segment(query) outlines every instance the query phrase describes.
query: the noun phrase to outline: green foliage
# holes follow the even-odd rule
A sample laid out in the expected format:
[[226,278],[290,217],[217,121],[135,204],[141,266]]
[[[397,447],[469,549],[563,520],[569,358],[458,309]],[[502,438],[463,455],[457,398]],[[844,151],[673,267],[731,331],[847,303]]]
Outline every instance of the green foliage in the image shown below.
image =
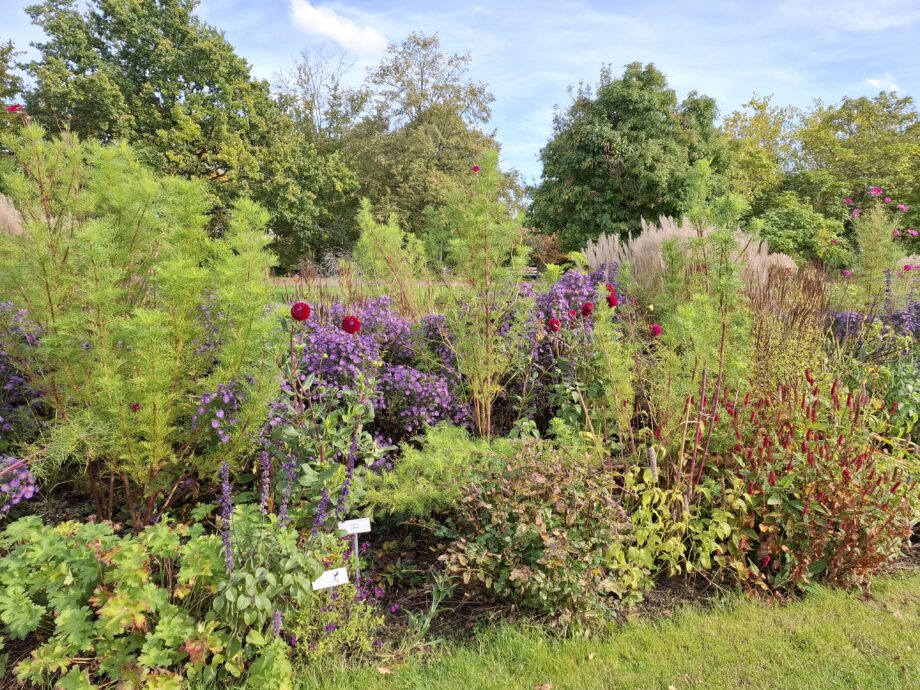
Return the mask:
[[[237,462],[248,452],[265,414],[265,402],[276,386],[263,357],[269,331],[267,272],[274,259],[267,251],[266,212],[246,200],[234,204],[223,240],[212,240],[204,230],[209,200],[200,182],[155,176],[142,166],[126,145],[104,147],[80,143],[71,135],[47,141],[41,128],[33,125],[5,141],[18,160],[18,168],[2,180],[24,219],[26,233],[0,236],[0,283],[5,294],[25,310],[42,335],[36,347],[24,346],[14,353],[18,365],[55,414],[42,444],[34,450],[47,472],[64,463],[74,463],[93,485],[99,512],[112,511],[102,504],[101,484],[115,483],[127,493],[122,497],[136,524],[152,520],[173,488],[192,471],[204,476],[214,473],[220,461]],[[187,423],[201,394],[233,381],[241,387],[243,403],[228,442],[218,447],[204,431]]]
[[[310,583],[327,565],[342,565],[344,544],[334,536],[320,536],[303,549],[297,532],[261,515],[258,506],[240,505],[233,516],[231,529],[235,567],[229,575],[225,569],[220,537],[205,534],[202,525],[172,525],[166,520],[135,535],[117,535],[110,524],[66,523],[50,528],[33,516],[10,524],[0,536],[0,630],[12,640],[31,639],[32,655],[16,665],[13,672],[20,681],[64,687],[78,677],[85,683],[129,682],[139,688],[184,687],[183,680],[215,688],[243,681],[253,688],[292,687],[291,648],[274,634],[275,618],[280,617],[284,631],[308,640],[323,640],[323,649],[302,649],[312,660],[361,648],[368,652],[381,618],[371,604],[357,600],[352,586],[337,590],[343,599],[332,617],[321,612],[330,604],[330,595],[311,593]],[[329,619],[344,627],[351,621],[350,637],[324,635]]]
[[793,191],[783,191],[772,197],[767,210],[752,223],[755,232],[768,243],[771,251],[787,254],[800,262],[818,260],[832,267],[839,267],[845,264],[848,258],[848,251],[842,239],[844,228],[842,221],[823,216]]
[[748,482],[748,505],[741,524],[744,539],[735,547],[743,560],[736,564],[737,576],[767,590],[782,591],[800,589],[817,579],[837,585],[863,585],[868,574],[900,554],[916,520],[913,504],[917,501],[917,466],[909,459],[911,451],[886,433],[888,424],[878,402],[869,398],[861,388],[846,389],[836,380],[829,385],[806,373],[808,385],[786,387],[751,406],[729,411],[733,425],[744,441],[735,448],[740,477]]
[[267,83],[250,77],[250,68],[220,32],[194,15],[199,0],[172,0],[161,4],[139,3],[126,0],[92,0],[85,10],[72,0],[47,0],[26,10],[48,39],[36,45],[41,55],[25,65],[33,82],[25,93],[29,114],[52,132],[65,128],[83,138],[106,142],[123,139],[136,146],[139,156],[161,173],[204,180],[219,203],[212,210],[211,225],[224,230],[230,208],[241,195],[249,195],[271,210],[273,230],[287,266],[296,263],[306,248],[344,247],[354,239],[354,232],[341,232],[330,216],[341,213],[348,217],[354,212],[356,181],[339,156],[322,156],[271,97]]
[[688,175],[689,201],[686,213],[687,217],[698,228],[713,226],[733,229],[738,226],[739,219],[747,212],[749,205],[741,194],[730,190],[723,177],[713,172],[712,162],[708,159],[700,159],[693,164]]
[[731,186],[750,203],[777,189],[783,180],[784,166],[791,150],[793,121],[796,113],[792,108],[774,106],[770,96],[762,98],[755,96],[743,106],[744,110],[735,112],[725,118],[722,124],[722,129],[731,162],[730,172]]
[[440,425],[427,431],[417,448],[407,443],[402,445],[400,457],[393,471],[369,476],[366,484],[364,498],[370,510],[376,514],[420,518],[425,518],[452,511],[458,504],[462,494],[462,488],[503,461],[514,446],[505,441],[497,440],[491,444],[481,439],[471,439],[467,430],[449,425]]
[[629,597],[649,584],[639,567],[629,562],[625,552],[633,541],[632,525],[618,499],[617,474],[609,463],[560,451],[544,443],[527,444],[507,465],[491,472],[480,481],[466,487],[458,512],[457,523],[460,535],[444,555],[450,571],[469,587],[480,588],[499,599],[505,600],[533,613],[552,617],[552,625],[572,632],[613,607],[612,597]]
[[854,221],[854,234],[858,252],[856,256],[855,267],[856,279],[861,289],[866,310],[877,309],[884,299],[885,283],[885,271],[890,270],[900,253],[892,234],[897,225],[889,215],[882,201],[876,201],[868,205]]
[[[467,289],[457,290],[447,313],[448,330],[451,334],[450,344],[457,358],[457,366],[465,381],[473,406],[476,430],[487,438],[493,433],[492,409],[515,360],[515,341],[520,335],[523,317],[517,284],[526,261],[526,250],[522,228],[500,197],[501,177],[498,167],[497,151],[492,151],[483,161],[479,171],[467,173],[473,178],[465,185],[455,187],[450,193],[444,213],[445,223],[452,233],[448,254],[455,268],[456,276]],[[467,295],[474,295],[475,299],[467,300]]]
[[920,152],[920,114],[910,96],[901,96],[893,92],[883,92],[874,97],[843,98],[839,104],[826,106],[819,102],[811,113],[805,116],[795,135],[799,142],[796,159],[800,166],[809,169],[823,169],[848,186],[849,196],[860,199],[865,198],[865,191],[872,185],[882,185],[891,196],[911,205],[920,205],[920,185],[916,173]]
[[629,64],[620,78],[613,78],[609,68],[604,67],[595,95],[584,85],[576,92],[569,108],[555,118],[553,138],[541,151],[543,170],[541,183],[533,192],[531,219],[536,228],[557,233],[564,249],[578,249],[601,233],[624,234],[638,230],[642,218],[653,220],[661,216],[679,217],[687,210],[691,169],[695,161],[709,157],[715,143],[713,125],[715,107],[712,99],[692,93],[679,106],[674,91],[668,87],[664,74],[651,65]]
[[741,293],[739,253],[738,239],[729,231],[719,231],[706,236],[685,241],[667,240],[663,246],[664,260],[667,267],[662,294],[657,305],[652,305],[649,317],[659,319],[664,331],[660,341],[663,347],[657,349],[648,365],[654,368],[646,376],[646,386],[655,392],[651,400],[659,424],[680,424],[686,399],[698,391],[703,372],[707,372],[711,382],[718,378],[731,387],[742,387],[748,378],[751,353],[751,324],[749,307]]
[[395,296],[402,308],[414,313],[421,311],[415,282],[426,278],[425,253],[422,241],[413,235],[403,232],[395,215],[391,215],[386,223],[379,223],[374,220],[370,202],[364,198],[358,216],[358,223],[361,233],[353,252],[354,259],[367,278],[387,287],[387,292]]
[[[438,36],[412,33],[400,44],[391,44],[380,64],[369,75],[367,82],[369,102],[367,115],[351,129],[344,142],[344,149],[362,181],[362,193],[370,198],[381,217],[398,216],[401,224],[414,234],[421,234],[427,225],[425,211],[429,207],[442,209],[452,188],[467,178],[471,167],[498,146],[493,137],[480,129],[490,118],[490,103],[495,99],[483,84],[467,79],[470,55],[452,55],[442,52]],[[514,187],[510,176],[502,176],[504,188]]]

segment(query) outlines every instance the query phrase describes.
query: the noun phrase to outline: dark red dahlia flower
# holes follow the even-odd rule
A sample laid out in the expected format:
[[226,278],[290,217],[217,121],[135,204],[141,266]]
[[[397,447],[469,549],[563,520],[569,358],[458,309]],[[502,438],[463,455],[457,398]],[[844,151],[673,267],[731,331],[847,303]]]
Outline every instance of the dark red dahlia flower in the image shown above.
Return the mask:
[[308,319],[311,313],[311,307],[306,302],[297,302],[291,306],[291,317],[297,321],[304,321]]
[[342,330],[349,334],[357,334],[361,328],[361,322],[355,315],[349,315],[344,318],[341,325]]

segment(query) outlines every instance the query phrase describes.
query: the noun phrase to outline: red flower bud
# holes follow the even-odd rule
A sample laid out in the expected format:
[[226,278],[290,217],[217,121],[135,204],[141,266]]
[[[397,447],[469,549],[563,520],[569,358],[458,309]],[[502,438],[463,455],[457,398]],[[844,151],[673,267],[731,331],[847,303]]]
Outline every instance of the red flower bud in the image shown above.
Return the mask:
[[590,316],[593,312],[594,306],[592,302],[585,302],[581,307],[581,315],[586,318]]
[[138,402],[134,402],[130,404],[130,408],[132,412],[136,412],[140,410],[141,406],[142,405]]
[[561,326],[559,319],[553,317],[547,320],[547,329],[551,332],[555,333],[559,331]]
[[617,297],[614,293],[609,293],[606,299],[607,303],[610,308],[614,308],[619,305],[619,301]]

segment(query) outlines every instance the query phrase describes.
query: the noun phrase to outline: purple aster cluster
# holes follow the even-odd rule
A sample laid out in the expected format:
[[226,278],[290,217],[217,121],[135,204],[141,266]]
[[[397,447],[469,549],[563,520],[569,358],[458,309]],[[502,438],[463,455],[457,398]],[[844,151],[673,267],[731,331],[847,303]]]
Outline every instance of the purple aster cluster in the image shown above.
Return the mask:
[[220,310],[220,302],[215,293],[210,293],[199,307],[200,321],[203,327],[203,333],[196,342],[196,354],[203,355],[216,350],[222,345],[220,337],[221,324],[227,315]]
[[874,317],[862,313],[857,311],[833,311],[828,314],[831,320],[831,329],[834,336],[838,341],[848,338],[857,337],[861,335],[870,323],[874,322]]
[[341,396],[341,392],[355,389],[358,380],[362,377],[369,380],[375,376],[380,358],[380,352],[376,341],[372,336],[363,334],[355,335],[349,334],[337,327],[324,325],[309,321],[299,338],[304,347],[299,369],[304,375],[313,374],[319,387],[331,391],[339,391],[337,398]]
[[[440,316],[425,317],[415,324],[394,312],[392,299],[385,297],[369,301],[362,308],[347,310],[340,304],[330,309],[329,325],[319,320],[308,323],[299,337],[303,350],[300,362],[300,375],[304,380],[309,374],[315,377],[317,394],[325,399],[343,397],[346,391],[355,390],[359,377],[372,388],[371,402],[375,405],[376,417],[369,431],[393,442],[399,442],[422,432],[425,426],[443,421],[465,423],[470,415],[466,405],[455,394],[459,378],[454,357],[448,343],[444,319]],[[363,327],[359,334],[348,334],[335,325],[346,312],[358,314]]]
[[35,478],[25,461],[17,458],[6,456],[0,456],[0,514],[6,514],[14,507],[25,500],[31,499],[37,491]]
[[383,403],[378,413],[382,424],[391,437],[410,437],[423,431],[425,427],[448,421],[458,425],[468,424],[470,416],[467,405],[456,398],[446,377],[436,374],[427,373],[408,366],[395,365],[384,369],[378,379],[378,385],[382,395]]
[[0,302],[0,449],[5,447],[14,433],[19,433],[35,426],[32,413],[34,404],[38,397],[37,391],[30,387],[25,377],[15,363],[11,351],[15,348],[25,345],[33,347],[38,344],[38,330],[28,324],[26,310],[16,309],[12,302]]
[[[412,323],[394,310],[394,300],[390,297],[384,296],[367,301],[359,309],[353,310],[361,324],[361,336],[373,338],[382,359],[392,363],[411,363],[416,356],[416,347]],[[346,309],[344,305],[336,304],[331,308],[331,318],[333,323],[341,323],[342,319],[351,312]]]
[[549,318],[557,318],[564,323],[568,318],[568,312],[573,309],[578,315],[583,304],[597,300],[598,285],[609,283],[617,289],[616,274],[616,267],[612,265],[605,265],[589,274],[575,270],[568,271],[545,292],[536,297],[534,308],[534,321],[543,325]]
[[230,441],[229,431],[238,421],[234,415],[238,412],[240,405],[236,383],[229,384],[219,384],[216,391],[205,393],[199,400],[198,406],[192,418],[192,426],[196,430],[205,426],[211,428],[221,444],[226,444]]

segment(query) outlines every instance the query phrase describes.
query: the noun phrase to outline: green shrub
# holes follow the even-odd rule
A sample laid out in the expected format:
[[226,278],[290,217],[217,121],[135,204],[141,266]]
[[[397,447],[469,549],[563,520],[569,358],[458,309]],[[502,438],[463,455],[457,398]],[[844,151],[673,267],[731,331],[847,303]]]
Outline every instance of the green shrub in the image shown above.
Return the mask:
[[421,440],[420,448],[406,443],[401,446],[401,454],[393,470],[367,476],[364,499],[374,514],[394,515],[422,518],[450,511],[457,506],[462,496],[462,488],[482,474],[502,464],[513,448],[511,443],[499,439],[492,443],[479,439],[471,439],[467,430],[449,425],[440,425],[429,430]]
[[625,555],[634,538],[631,521],[619,501],[618,476],[610,462],[569,455],[544,443],[526,444],[508,464],[487,474],[481,481],[465,487],[456,522],[459,536],[443,557],[449,569],[467,587],[480,590],[532,613],[552,617],[552,624],[570,632],[599,619],[603,613],[613,607],[615,598],[636,598],[637,591],[650,585],[641,568],[629,562]]
[[844,227],[842,221],[827,217],[817,212],[795,192],[786,191],[778,194],[771,201],[770,207],[763,215],[752,222],[752,228],[760,237],[768,242],[771,252],[781,252],[794,258],[799,262],[818,260],[831,267],[842,267],[848,259],[848,251],[843,239]]
[[[23,217],[25,231],[17,236],[0,232],[0,291],[22,309],[40,333],[38,344],[18,347],[11,356],[54,417],[41,443],[31,450],[37,474],[48,474],[67,462],[77,466],[75,475],[88,481],[98,515],[111,516],[113,508],[127,507],[136,526],[149,522],[167,506],[188,474],[214,475],[220,462],[238,463],[249,450],[267,411],[265,402],[278,385],[265,350],[270,328],[268,269],[274,261],[267,251],[266,212],[247,200],[236,203],[222,239],[209,238],[205,228],[211,202],[201,183],[177,178],[158,178],[140,165],[129,147],[82,144],[70,135],[48,141],[39,127],[30,126],[3,141],[17,161],[16,169],[1,180]],[[190,424],[202,394],[215,391],[220,384],[235,385],[240,405],[222,443],[209,427]]]
[[[291,687],[289,654],[313,658],[369,649],[381,618],[371,604],[358,599],[351,584],[334,590],[336,594],[311,592],[310,583],[324,568],[343,565],[343,541],[326,535],[301,548],[298,533],[262,516],[257,506],[238,506],[232,520],[231,541],[236,563],[228,575],[220,537],[204,533],[203,525],[171,525],[166,520],[137,534],[118,535],[110,523],[65,523],[51,528],[32,516],[10,524],[0,537],[0,630],[8,639],[25,640],[32,653],[11,670],[20,681],[59,687],[91,687],[113,683],[139,688],[181,688],[186,680],[218,688],[248,680],[249,687]],[[332,598],[339,598],[343,604],[330,613],[326,608]],[[311,649],[307,643],[313,639],[324,641],[321,649]],[[346,635],[327,634],[333,627],[351,631]]]

